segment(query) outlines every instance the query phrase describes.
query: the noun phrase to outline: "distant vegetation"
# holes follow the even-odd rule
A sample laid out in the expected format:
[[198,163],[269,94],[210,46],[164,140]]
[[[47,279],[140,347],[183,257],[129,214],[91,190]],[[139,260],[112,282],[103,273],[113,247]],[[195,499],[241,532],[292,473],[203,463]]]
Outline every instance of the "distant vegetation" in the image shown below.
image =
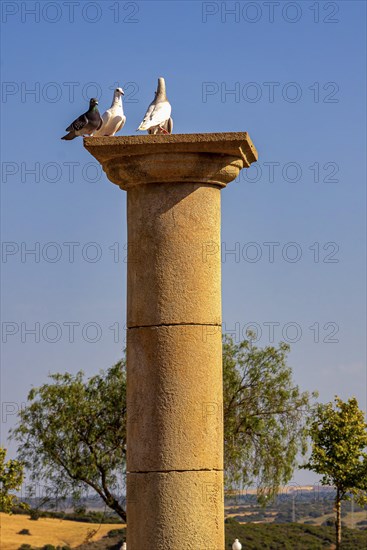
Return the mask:
[[[257,524],[241,525],[232,521],[226,525],[226,544],[225,549],[230,550],[234,539],[239,538],[244,549],[251,550],[320,550],[333,548],[332,544],[335,539],[335,533],[333,527],[323,527],[300,524],[286,524],[282,525],[272,524]],[[358,531],[345,528],[343,540],[341,547],[342,550],[366,550],[367,546],[367,531]]]
[[[231,550],[234,539],[239,538],[245,550],[329,550],[333,548],[334,530],[330,527],[320,527],[296,524],[278,525],[274,524],[270,525],[261,524],[251,525],[241,525],[231,519],[226,525],[226,537],[225,550]],[[356,531],[345,528],[344,533],[344,539],[340,550],[365,550],[367,543],[367,531]],[[125,530],[112,530],[103,538],[93,544],[93,550],[111,550],[120,546],[126,535]],[[50,545],[43,545],[42,550],[67,550],[67,548],[57,547]],[[22,545],[21,550],[40,550],[39,548],[28,545]],[[81,548],[86,550],[89,545],[83,544]]]
[[[276,502],[264,509],[256,501],[256,495],[249,495],[233,497],[227,502],[226,510],[227,518],[225,524],[226,537],[225,550],[231,550],[234,539],[239,538],[245,550],[330,550],[334,548],[335,530],[333,523],[333,504],[335,492],[324,490],[322,492],[298,493],[293,500],[288,494],[278,498]],[[120,547],[126,536],[126,528],[118,522],[119,518],[105,517],[101,511],[81,511],[69,513],[46,511],[40,511],[41,517],[37,522],[29,521],[26,515],[15,514],[3,517],[3,527],[6,531],[6,522],[13,526],[11,540],[19,544],[11,546],[15,550],[68,550],[67,543],[74,548],[79,544],[81,550],[114,550]],[[367,508],[346,501],[343,512],[343,539],[340,550],[367,550]],[[45,520],[45,516],[71,520],[66,522],[49,519]],[[355,529],[349,529],[351,517],[354,518]],[[33,537],[42,535],[42,545]],[[236,512],[242,523],[230,515]],[[301,523],[291,523],[293,515]],[[319,525],[309,524],[310,521],[317,521]],[[108,525],[100,524],[101,521],[109,521]],[[260,521],[265,523],[250,523],[254,521]],[[88,544],[88,540],[93,541],[92,545]]]

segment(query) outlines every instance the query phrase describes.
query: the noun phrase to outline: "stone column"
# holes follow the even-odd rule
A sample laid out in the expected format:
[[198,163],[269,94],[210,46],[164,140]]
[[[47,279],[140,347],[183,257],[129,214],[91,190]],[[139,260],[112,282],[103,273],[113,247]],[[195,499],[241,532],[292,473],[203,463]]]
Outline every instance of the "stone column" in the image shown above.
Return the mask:
[[247,133],[225,133],[221,134],[191,134],[163,136],[135,136],[85,139],[85,147],[102,165],[109,179],[127,192],[128,254],[127,315],[127,398],[128,408],[127,511],[128,517],[127,550],[224,550],[223,447],[221,309],[220,210],[220,189],[237,177],[241,169],[248,166],[257,159],[257,153]]

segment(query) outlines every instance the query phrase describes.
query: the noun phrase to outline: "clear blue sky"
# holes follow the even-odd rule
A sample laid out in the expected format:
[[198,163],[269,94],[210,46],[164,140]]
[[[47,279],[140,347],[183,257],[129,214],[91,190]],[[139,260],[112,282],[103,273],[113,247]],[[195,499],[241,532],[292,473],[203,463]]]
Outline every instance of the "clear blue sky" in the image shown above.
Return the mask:
[[[99,172],[93,159],[84,149],[80,138],[68,143],[60,140],[66,126],[87,108],[87,97],[99,96],[101,112],[110,105],[113,86],[125,86],[126,134],[133,134],[153,97],[157,76],[165,76],[177,133],[200,132],[248,131],[259,151],[259,164],[222,192],[223,290],[223,330],[234,331],[237,340],[250,322],[261,328],[260,346],[273,341],[294,341],[289,359],[296,381],[303,390],[318,390],[322,401],[355,395],[364,409],[366,405],[365,212],[365,38],[365,1],[332,2],[246,2],[105,2],[2,2],[2,119],[2,308],[2,442],[15,418],[13,411],[24,401],[31,386],[45,383],[48,372],[84,370],[89,376],[119,360],[123,350],[126,300],[126,234],[125,195]],[[297,473],[296,482],[317,480],[311,474]],[[39,324],[39,341],[26,332]],[[71,323],[77,323],[73,342]],[[24,254],[33,247],[37,255]]]

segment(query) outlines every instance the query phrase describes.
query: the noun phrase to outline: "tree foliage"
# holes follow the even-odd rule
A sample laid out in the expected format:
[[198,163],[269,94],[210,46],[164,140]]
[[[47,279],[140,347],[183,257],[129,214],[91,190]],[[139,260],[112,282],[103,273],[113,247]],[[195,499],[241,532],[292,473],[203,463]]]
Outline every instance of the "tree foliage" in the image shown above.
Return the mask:
[[367,503],[367,425],[364,419],[364,413],[359,409],[358,402],[354,397],[345,402],[336,396],[334,403],[319,404],[315,412],[309,429],[309,433],[312,440],[312,451],[309,461],[302,467],[322,475],[321,484],[336,487],[335,507],[336,515],[336,536],[337,548],[340,548],[341,534],[341,502],[353,495],[356,501],[361,504]]
[[0,511],[10,513],[15,499],[16,499],[15,495],[11,494],[11,491],[15,491],[20,489],[24,477],[23,464],[17,460],[9,460],[5,462],[7,449],[0,447]]
[[21,443],[18,450],[20,458],[31,472],[31,479],[39,484],[44,483],[53,490],[57,489],[58,495],[73,495],[77,501],[81,489],[88,487],[92,488],[106,504],[125,520],[126,516],[124,506],[114,494],[123,483],[123,473],[126,457],[126,373],[124,360],[86,381],[81,371],[74,375],[68,373],[50,375],[52,382],[31,390],[28,396],[29,404],[19,412],[20,420],[18,427],[13,431],[13,437]]
[[258,499],[264,504],[276,495],[280,486],[289,483],[296,465],[297,455],[306,451],[307,434],[306,427],[311,408],[309,392],[300,392],[299,387],[292,381],[292,370],[286,363],[289,346],[281,342],[278,348],[271,346],[260,348],[254,346],[251,332],[248,338],[236,345],[228,336],[223,339],[224,400],[225,468],[227,487],[237,482],[247,486],[256,484],[258,488]]
[[[59,495],[76,492],[85,485],[94,489],[109,507],[116,511],[125,520],[125,508],[116,495],[125,469],[126,451],[126,381],[125,362],[121,361],[110,369],[85,381],[82,374],[51,374],[51,382],[29,392],[29,405],[20,411],[20,421],[12,436],[19,441],[19,456],[31,470],[34,481],[43,481],[58,490]],[[261,499],[275,495],[281,485],[290,481],[296,462],[297,452],[305,450],[305,424],[310,405],[308,393],[303,393],[293,384],[291,369],[285,364],[289,346],[256,348],[250,338],[237,345],[229,337],[225,337],[223,350],[225,461],[227,485],[240,480],[246,486],[257,482]]]

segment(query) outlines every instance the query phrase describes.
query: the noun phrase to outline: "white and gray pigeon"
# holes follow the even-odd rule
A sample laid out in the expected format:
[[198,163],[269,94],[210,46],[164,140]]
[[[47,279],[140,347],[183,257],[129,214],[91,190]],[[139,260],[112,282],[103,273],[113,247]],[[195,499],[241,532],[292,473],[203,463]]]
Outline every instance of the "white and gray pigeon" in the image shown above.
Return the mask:
[[102,126],[97,130],[93,134],[94,137],[101,136],[114,136],[118,131],[122,129],[126,121],[126,117],[124,114],[122,102],[122,96],[124,95],[124,91],[120,88],[116,88],[114,92],[113,100],[111,106],[102,116]]
[[85,113],[80,116],[71,123],[66,129],[68,133],[60,139],[67,140],[71,140],[78,136],[90,135],[101,127],[102,123],[102,119],[98,110],[98,100],[95,98],[90,99],[89,110]]
[[153,102],[150,104],[142,122],[137,130],[143,131],[147,130],[149,134],[171,134],[173,129],[173,121],[171,117],[171,106],[166,95],[166,90],[165,81],[163,77],[158,78],[158,85]]
[[242,545],[239,541],[239,539],[235,539],[235,540],[232,546],[232,550],[240,550],[242,549]]

